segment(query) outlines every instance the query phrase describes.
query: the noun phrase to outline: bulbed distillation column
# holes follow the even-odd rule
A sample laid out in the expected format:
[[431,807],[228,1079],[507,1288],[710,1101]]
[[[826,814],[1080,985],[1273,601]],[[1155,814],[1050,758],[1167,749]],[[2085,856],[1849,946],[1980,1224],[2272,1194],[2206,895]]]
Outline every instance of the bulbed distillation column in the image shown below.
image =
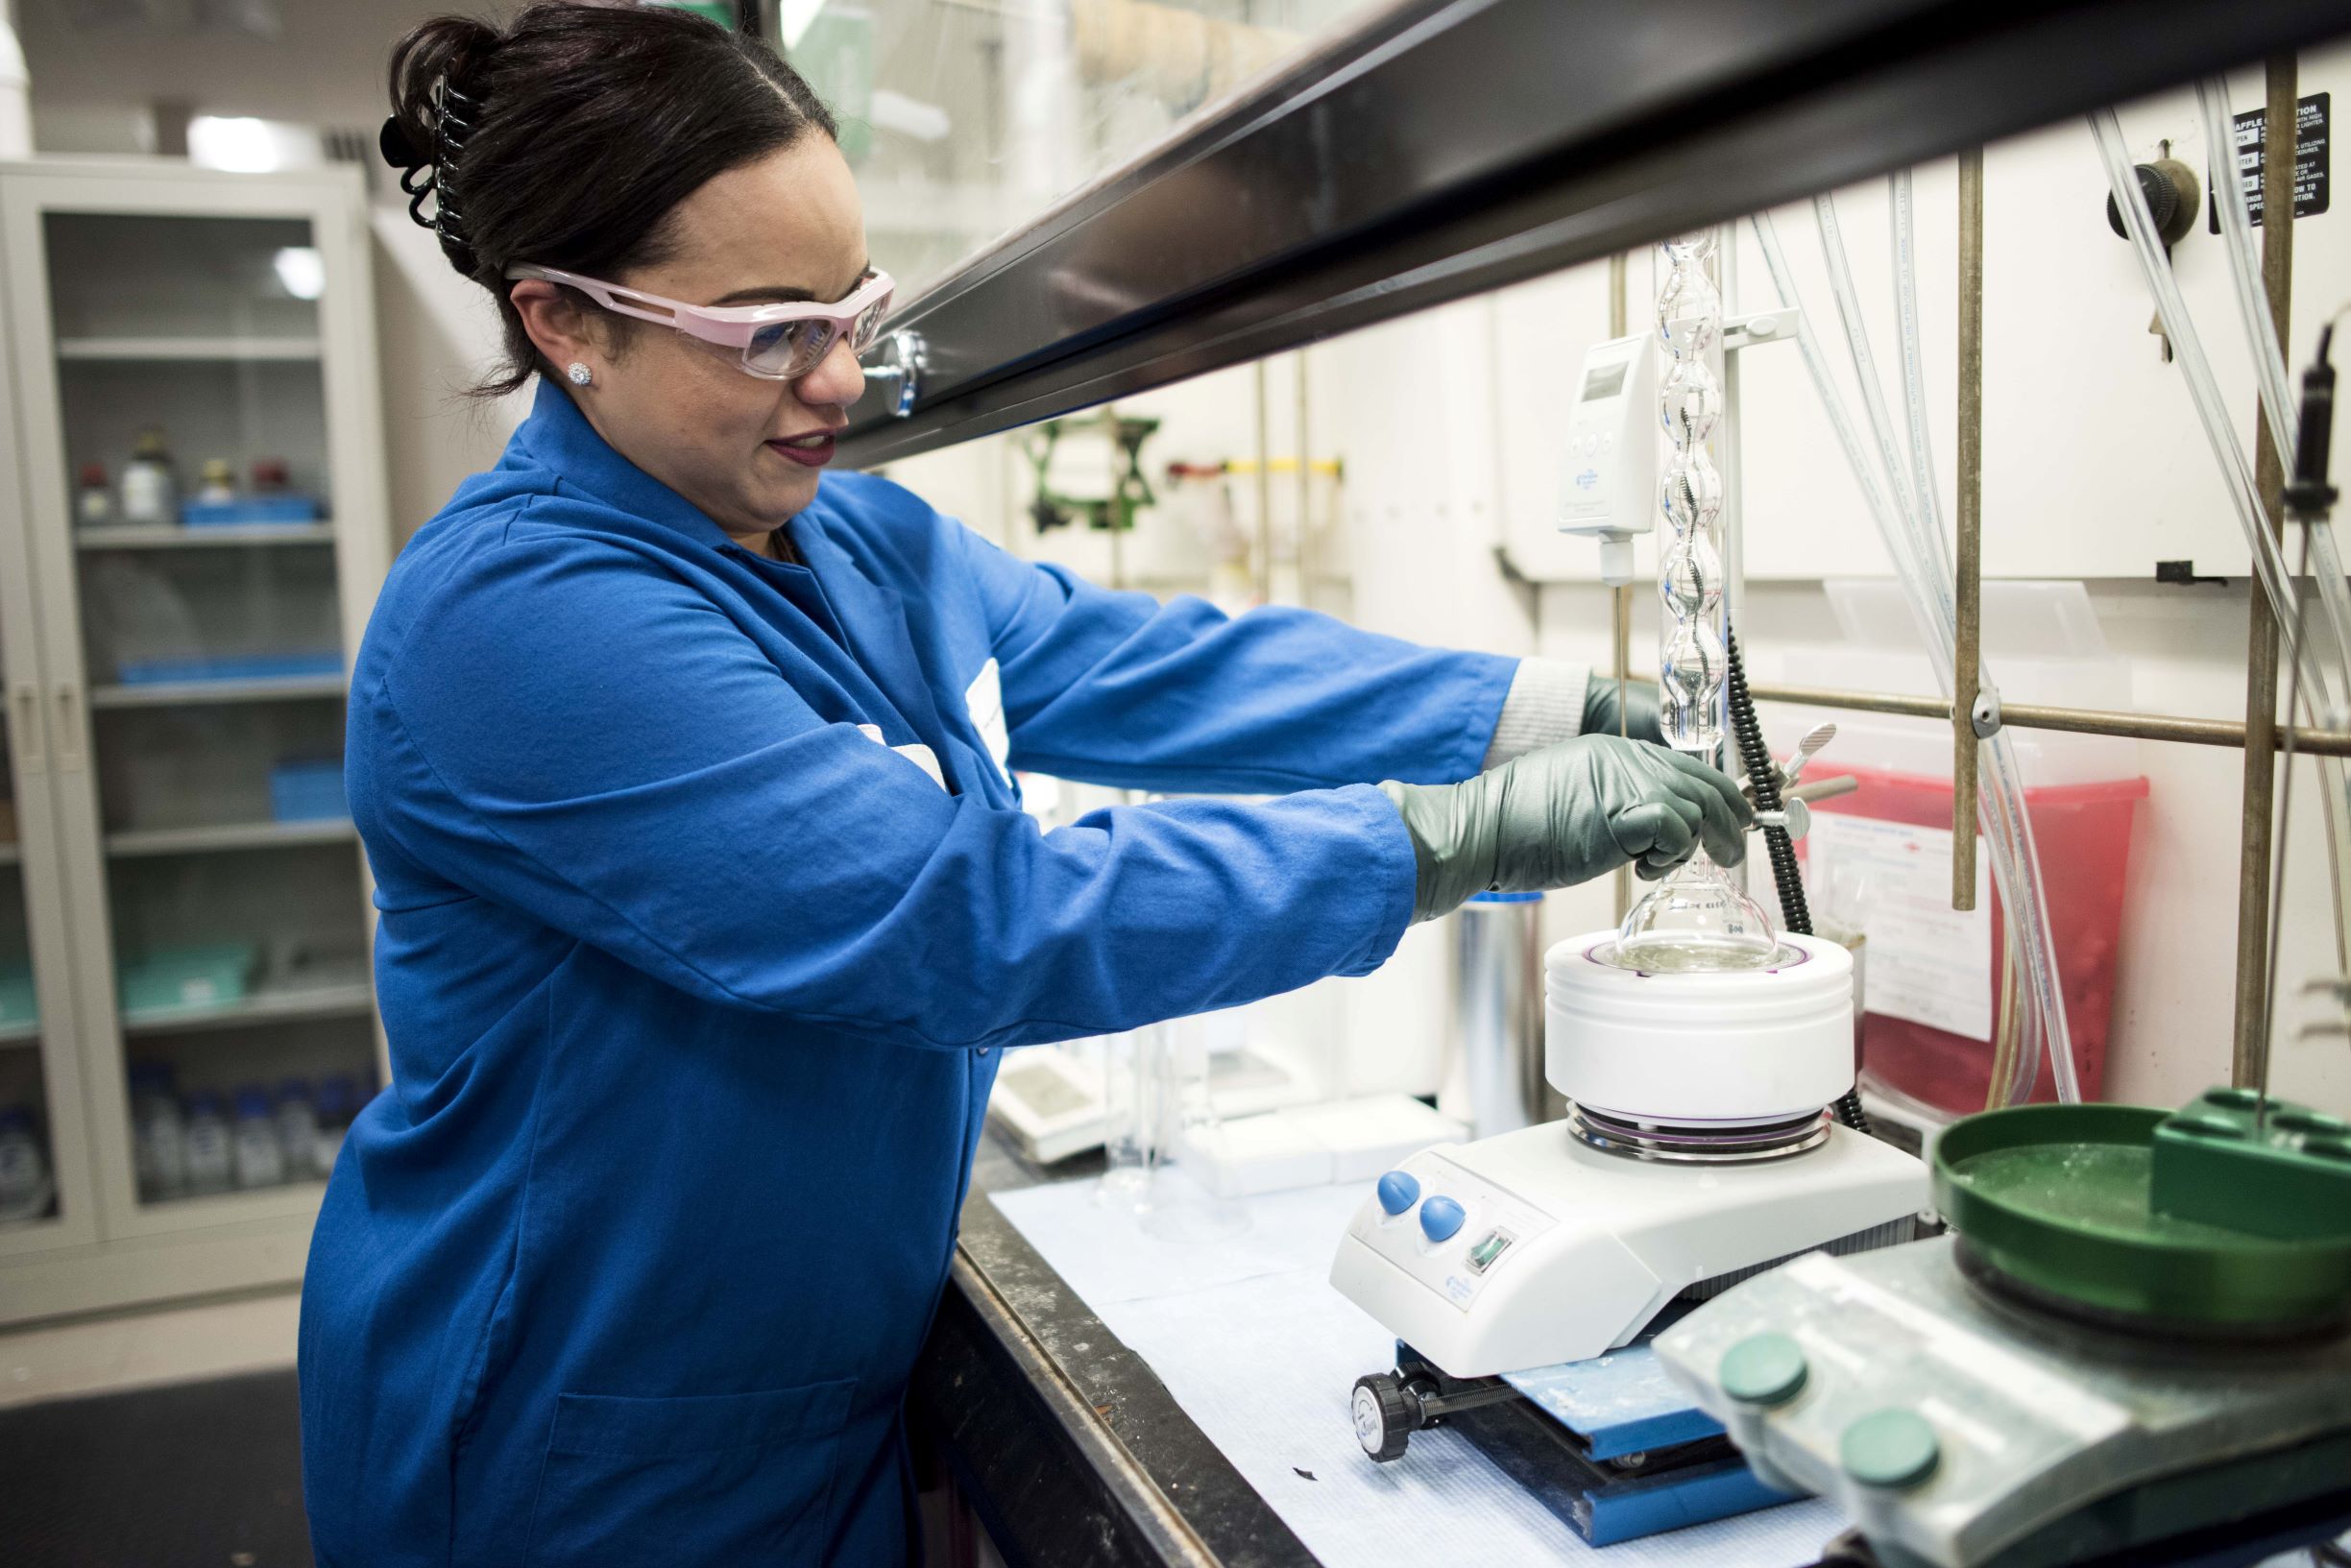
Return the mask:
[[[1657,301],[1659,350],[1662,355],[1659,417],[1667,439],[1658,502],[1667,535],[1660,558],[1661,717],[1666,743],[1713,766],[1723,765],[1727,672],[1722,525],[1724,485],[1712,454],[1714,431],[1722,413],[1722,297],[1708,268],[1717,243],[1712,230],[1669,239],[1660,249],[1665,272]],[[1768,966],[1779,945],[1768,917],[1702,850],[1635,905],[1620,930],[1614,957],[1620,965],[1651,971],[1746,969]]]

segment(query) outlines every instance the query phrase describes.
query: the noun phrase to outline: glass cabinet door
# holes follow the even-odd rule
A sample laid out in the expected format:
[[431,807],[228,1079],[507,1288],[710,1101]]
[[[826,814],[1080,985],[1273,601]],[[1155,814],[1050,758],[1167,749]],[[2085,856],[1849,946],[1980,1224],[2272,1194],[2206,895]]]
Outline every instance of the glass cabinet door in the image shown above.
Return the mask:
[[376,1085],[364,867],[341,784],[348,635],[330,411],[333,367],[326,313],[341,304],[319,213],[98,210],[14,201],[11,243],[36,247],[46,296],[23,337],[39,341],[54,394],[43,440],[28,421],[29,461],[46,466],[53,560],[70,579],[68,649],[85,683],[89,755],[82,811],[96,891],[76,941],[110,965],[102,1004],[115,1038],[92,1101],[129,1190],[109,1194],[133,1231],[277,1212],[314,1202],[340,1128]]
[[[53,964],[63,937],[63,919],[48,906],[37,913],[27,883],[54,882],[29,863],[54,847],[27,841],[45,832],[46,804],[25,776],[42,762],[43,737],[24,736],[41,723],[37,688],[12,669],[8,689],[23,694],[0,712],[0,1254],[89,1238],[89,1194],[83,1174],[70,1031],[63,1028],[65,996],[46,996],[35,958]],[[0,649],[7,649],[12,606],[0,601]]]
[[63,896],[53,806],[56,742],[34,624],[35,593],[24,528],[23,489],[10,388],[0,383],[0,1256],[94,1240],[97,1230],[76,1053],[67,935],[69,920]]

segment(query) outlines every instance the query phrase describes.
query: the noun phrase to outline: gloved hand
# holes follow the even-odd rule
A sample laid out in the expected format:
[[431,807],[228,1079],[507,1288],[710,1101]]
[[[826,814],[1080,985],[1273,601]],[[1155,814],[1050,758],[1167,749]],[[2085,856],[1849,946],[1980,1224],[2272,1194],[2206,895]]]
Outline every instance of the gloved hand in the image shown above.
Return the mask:
[[1663,744],[1660,695],[1655,681],[1624,683],[1595,674],[1589,679],[1579,735],[1619,735],[1619,713],[1622,710],[1623,735],[1654,744]]
[[1431,786],[1386,781],[1378,786],[1397,808],[1413,841],[1418,872],[1414,922],[1444,915],[1480,891],[1539,891],[1580,883],[1629,861],[1651,880],[1684,862],[1701,844],[1719,865],[1735,864],[1742,856],[1751,808],[1729,777],[1676,751],[1611,735],[1590,734],[1535,751],[1460,784]]

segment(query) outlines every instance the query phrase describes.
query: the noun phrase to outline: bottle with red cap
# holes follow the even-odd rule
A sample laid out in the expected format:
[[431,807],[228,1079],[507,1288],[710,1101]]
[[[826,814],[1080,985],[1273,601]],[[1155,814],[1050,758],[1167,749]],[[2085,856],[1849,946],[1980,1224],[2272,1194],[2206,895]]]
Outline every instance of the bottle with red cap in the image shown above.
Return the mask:
[[105,466],[99,463],[84,464],[80,471],[75,507],[76,521],[82,526],[104,526],[113,522],[115,516],[114,500]]

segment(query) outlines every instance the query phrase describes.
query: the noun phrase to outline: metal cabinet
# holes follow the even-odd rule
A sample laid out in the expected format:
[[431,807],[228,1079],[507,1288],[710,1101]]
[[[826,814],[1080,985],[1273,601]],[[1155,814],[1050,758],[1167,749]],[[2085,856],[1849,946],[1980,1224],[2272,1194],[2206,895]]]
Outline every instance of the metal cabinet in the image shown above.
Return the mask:
[[249,177],[147,164],[36,161],[1,165],[0,472],[0,651],[6,655],[14,838],[0,854],[0,1172],[12,1152],[7,1126],[29,1122],[44,1146],[54,1198],[0,1232],[0,1321],[299,1278],[334,1127],[381,1082],[383,1056],[370,986],[371,887],[340,785],[346,671],[388,562],[366,195],[355,168]]

